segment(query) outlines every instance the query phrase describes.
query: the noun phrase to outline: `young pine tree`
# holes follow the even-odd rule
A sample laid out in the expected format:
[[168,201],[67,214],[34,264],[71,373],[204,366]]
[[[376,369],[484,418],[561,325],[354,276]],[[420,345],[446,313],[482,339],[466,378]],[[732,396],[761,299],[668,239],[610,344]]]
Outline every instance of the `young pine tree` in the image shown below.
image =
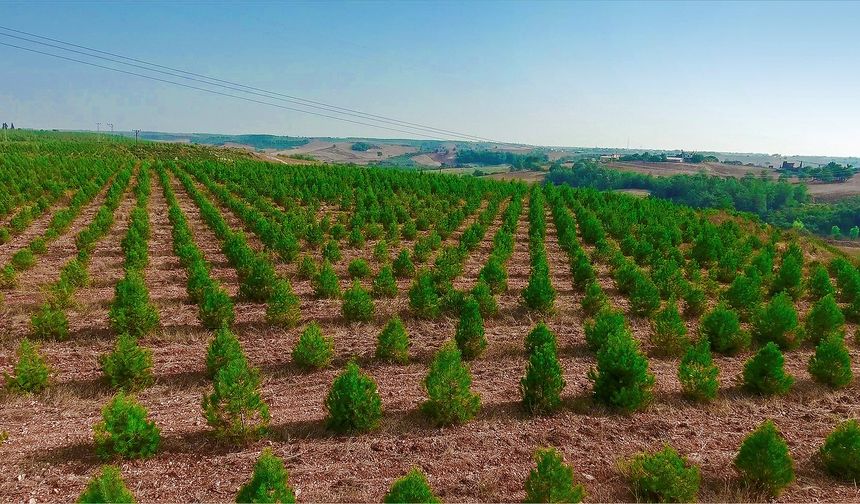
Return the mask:
[[627,324],[626,318],[623,313],[607,307],[601,310],[594,319],[586,322],[584,330],[586,343],[589,349],[596,352],[600,350],[608,339],[611,334],[618,333],[627,333],[629,330]]
[[341,293],[339,280],[330,262],[326,260],[321,267],[314,280],[314,292],[317,297],[323,299],[335,299],[340,297]]
[[812,301],[817,301],[828,295],[835,295],[836,292],[831,282],[829,273],[824,265],[817,263],[812,269],[807,284],[807,290]]
[[762,395],[783,394],[787,392],[795,380],[784,372],[784,357],[775,343],[769,342],[754,356],[749,359],[745,365],[743,373],[744,385],[749,391]]
[[409,290],[409,304],[410,308],[419,318],[428,319],[435,319],[441,314],[441,301],[436,291],[431,273],[424,269],[416,278]]
[[684,353],[690,343],[687,337],[687,328],[674,302],[670,302],[654,316],[653,329],[650,338],[651,343],[657,350],[659,354],[670,356],[678,356]]
[[208,329],[218,329],[222,327],[228,327],[233,324],[235,317],[235,313],[233,303],[226,290],[210,281],[208,285],[202,290],[201,297],[198,308],[198,317],[204,327]]
[[350,362],[345,369],[334,381],[325,402],[325,406],[328,412],[327,427],[335,432],[342,433],[366,432],[375,429],[378,425],[382,416],[382,407],[376,383],[370,376],[362,372],[355,362]]
[[840,309],[833,295],[827,295],[815,303],[807,315],[805,322],[805,330],[806,336],[810,342],[817,345],[822,338],[834,332],[841,330],[845,321],[844,315]]
[[49,340],[51,339],[61,341],[67,340],[69,336],[69,325],[67,317],[64,311],[48,303],[41,306],[31,317],[30,323],[32,336],[37,339],[44,340]]
[[774,342],[783,350],[790,350],[799,344],[798,318],[793,301],[787,293],[781,291],[770,300],[756,315],[753,320],[752,335],[759,344],[765,344],[769,342]]
[[394,317],[387,323],[385,327],[378,336],[375,357],[380,360],[402,364],[407,364],[409,360],[408,352],[410,345],[409,338],[404,325],[399,317]]
[[293,361],[300,367],[307,370],[312,369],[319,369],[327,366],[331,363],[334,351],[333,344],[331,337],[324,336],[320,327],[316,322],[311,322],[302,333],[297,343],[292,352]]
[[114,503],[133,504],[136,502],[134,497],[126,485],[118,468],[111,465],[107,465],[102,467],[97,475],[96,475],[88,482],[87,486],[79,497],[77,502],[80,504],[91,504]]
[[109,316],[113,330],[118,334],[127,333],[135,337],[141,337],[155,329],[159,322],[159,315],[155,307],[151,304],[144,278],[141,273],[134,271],[128,271],[124,279],[118,282],[115,288],[115,298],[110,310]]
[[417,504],[436,504],[441,502],[440,498],[433,494],[426,477],[422,471],[417,467],[413,467],[408,473],[394,482],[388,492],[383,498],[383,502],[387,504],[408,504],[412,503]]
[[734,465],[747,485],[756,490],[764,492],[773,497],[778,496],[784,488],[794,481],[794,463],[789,452],[787,443],[772,421],[768,420],[745,438],[734,461]]
[[265,431],[270,420],[268,406],[261,397],[260,376],[259,370],[250,367],[244,355],[227,362],[219,368],[214,378],[212,392],[204,395],[202,403],[203,415],[209,426],[215,430],[216,435],[233,442],[241,442],[258,437]]
[[710,342],[703,337],[698,343],[689,347],[679,365],[678,376],[684,395],[694,400],[701,402],[711,401],[716,397],[719,386],[719,368],[714,364],[710,349]]
[[371,273],[371,269],[366,260],[362,259],[356,259],[351,261],[348,267],[348,273],[352,279],[360,279],[368,277]]
[[374,298],[392,298],[396,297],[398,290],[396,281],[392,267],[389,265],[384,265],[376,276],[373,281],[372,294]]
[[493,294],[501,294],[507,290],[507,281],[508,275],[505,267],[503,261],[494,255],[491,255],[480,271],[479,275],[479,279],[483,280],[490,288]]
[[123,334],[118,338],[113,352],[100,356],[99,362],[103,373],[112,387],[122,389],[126,391],[135,391],[149,386],[152,382],[152,351],[139,345],[136,338],[127,334]]
[[556,348],[554,342],[547,342],[535,348],[530,353],[525,375],[520,382],[520,390],[524,409],[532,415],[546,415],[555,412],[561,405],[561,393],[566,384],[563,375],[560,363],[556,354]]
[[857,421],[852,419],[842,423],[832,432],[828,435],[818,454],[824,468],[832,475],[845,481],[852,482],[860,481],[860,425]]
[[581,302],[583,311],[586,317],[592,316],[608,305],[608,299],[606,295],[603,291],[599,283],[595,280],[590,282],[585,289],[585,294]]
[[629,413],[643,408],[651,401],[654,377],[648,368],[648,360],[640,351],[638,344],[628,332],[612,332],[597,354],[597,368],[589,371],[588,377],[594,382],[593,393],[595,400],[606,405]]
[[267,303],[266,314],[266,319],[269,324],[275,325],[286,328],[291,328],[296,326],[299,322],[301,318],[300,299],[294,292],[290,283],[285,279],[277,279],[273,287],[273,292]]
[[160,431],[153,421],[148,420],[148,411],[132,397],[126,395],[121,391],[102,409],[102,421],[94,425],[94,438],[97,454],[104,460],[119,456],[126,459],[143,458],[153,455],[157,450],[160,443]]
[[454,343],[449,341],[440,348],[432,362],[424,382],[424,387],[428,395],[428,400],[420,408],[435,425],[447,425],[464,423],[473,418],[480,408],[480,395],[471,392],[472,375],[462,359],[460,351]]
[[535,503],[580,503],[585,497],[585,491],[582,485],[576,482],[572,468],[565,463],[561,455],[553,448],[537,449],[533,456],[537,467],[532,469],[525,483],[526,498],[524,502]]
[[686,458],[681,456],[670,445],[665,445],[663,450],[652,453],[639,453],[627,462],[624,471],[638,502],[696,502],[701,478],[699,467],[689,462]]
[[230,330],[225,327],[216,331],[214,337],[208,346],[206,360],[207,377],[211,379],[215,377],[217,373],[221,368],[232,360],[244,358],[244,354],[238,339]]
[[702,336],[709,340],[714,351],[729,355],[733,355],[747,348],[750,342],[750,334],[741,329],[739,317],[737,313],[720,304],[703,317],[700,328]]
[[533,266],[529,278],[527,287],[523,290],[522,295],[525,305],[528,309],[544,313],[548,313],[552,311],[556,293],[551,284],[549,273],[549,268],[545,257],[541,255]]
[[499,310],[498,303],[487,283],[480,278],[470,292],[471,296],[478,302],[480,312],[483,318],[491,318],[497,315]]
[[842,388],[850,384],[853,378],[853,373],[851,367],[851,357],[845,345],[844,336],[840,333],[834,333],[822,339],[817,346],[814,354],[810,359],[808,366],[808,371],[815,381],[822,383],[832,388]]
[[44,359],[39,352],[39,346],[25,338],[21,342],[17,351],[17,356],[18,360],[13,369],[14,375],[4,373],[4,377],[8,388],[13,391],[19,393],[39,393],[45,389],[49,384],[50,370]]
[[556,336],[548,327],[544,322],[539,322],[527,335],[524,342],[525,351],[528,356],[538,348],[541,347],[545,344],[550,344],[555,349],[557,349],[557,340]]
[[402,249],[394,261],[393,266],[394,273],[397,278],[411,278],[415,273],[415,267],[412,261],[408,249]]
[[464,359],[469,360],[475,359],[482,354],[487,345],[483,323],[478,302],[471,296],[464,301],[460,314],[460,319],[456,329],[455,338],[456,343],[461,352]]
[[236,503],[294,503],[297,499],[288,479],[288,474],[282,460],[273,454],[270,448],[265,448],[254,467],[252,478],[240,488],[236,498]]
[[341,312],[345,320],[349,322],[366,322],[372,320],[375,309],[373,299],[366,289],[364,289],[358,281],[355,281],[350,289],[344,293]]

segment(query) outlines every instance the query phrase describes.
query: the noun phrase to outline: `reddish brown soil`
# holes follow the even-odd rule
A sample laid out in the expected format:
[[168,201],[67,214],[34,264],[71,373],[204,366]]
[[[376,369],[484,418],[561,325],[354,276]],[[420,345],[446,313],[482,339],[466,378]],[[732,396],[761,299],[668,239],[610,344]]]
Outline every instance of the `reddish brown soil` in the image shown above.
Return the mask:
[[[446,501],[522,501],[523,483],[532,465],[531,452],[538,446],[557,445],[585,485],[591,501],[633,500],[618,469],[619,460],[640,450],[659,449],[666,441],[702,467],[701,501],[757,499],[739,489],[731,463],[742,438],[764,419],[773,418],[786,437],[796,462],[798,480],[779,499],[786,501],[859,501],[857,487],[832,480],[819,470],[813,455],[827,433],[842,419],[859,416],[858,384],[834,393],[811,382],[805,368],[811,349],[788,352],[785,366],[798,380],[789,395],[768,400],[749,396],[738,387],[743,364],[750,354],[715,358],[722,371],[721,397],[711,405],[693,405],[682,398],[676,377],[677,359],[650,358],[656,378],[656,399],[647,410],[627,417],[607,411],[589,401],[591,386],[586,376],[595,361],[584,345],[579,294],[572,290],[568,259],[558,246],[553,221],[547,213],[547,249],[553,282],[558,292],[557,311],[547,321],[559,336],[560,358],[567,383],[564,411],[550,418],[529,418],[520,411],[518,386],[525,364],[521,340],[539,318],[520,308],[520,291],[526,284],[529,270],[527,207],[523,211],[509,268],[509,291],[499,298],[501,314],[485,323],[489,347],[482,357],[471,363],[475,391],[481,393],[483,409],[475,420],[463,426],[434,428],[416,410],[425,398],[421,384],[434,351],[455,333],[456,319],[416,320],[408,316],[404,281],[397,299],[380,303],[374,322],[347,324],[339,317],[340,302],[315,300],[307,281],[292,282],[302,299],[303,321],[317,320],[335,340],[336,360],[332,368],[304,374],[293,365],[289,354],[303,327],[283,331],[262,324],[262,305],[238,301],[236,330],[250,360],[264,371],[263,395],[273,416],[270,436],[246,446],[229,446],[215,442],[201,415],[200,400],[209,387],[204,375],[204,356],[210,335],[198,326],[194,309],[184,297],[184,273],[173,255],[164,199],[157,183],[153,187],[150,212],[153,230],[147,279],[165,328],[141,342],[154,350],[155,384],[138,395],[162,430],[162,447],[151,459],[119,463],[126,481],[139,501],[232,501],[263,447],[269,446],[285,461],[300,501],[379,501],[393,480],[415,464],[423,468],[436,492]],[[112,335],[44,344],[43,351],[55,371],[55,386],[39,397],[4,396],[0,411],[0,428],[10,435],[0,449],[0,495],[11,501],[67,501],[75,499],[100,463],[92,446],[92,429],[112,391],[100,381],[95,357],[111,348]],[[352,355],[377,380],[385,412],[381,427],[372,433],[349,437],[330,435],[325,429],[323,399],[336,373]],[[237,289],[236,276],[190,198],[174,180],[173,187],[198,241],[218,278],[233,295]],[[373,362],[376,335],[390,314],[401,313],[412,339],[411,363],[404,367]],[[468,258],[462,283],[471,282],[489,250],[486,242]],[[97,261],[108,262],[127,219],[118,219]],[[17,341],[6,339],[0,348],[0,371],[10,370]],[[615,306],[627,306],[605,274],[601,279]],[[635,319],[631,322],[639,339],[647,340],[648,324]],[[370,258],[371,244],[363,251],[350,252],[338,265],[340,273],[353,255]],[[116,277],[121,265],[99,266],[106,282]],[[37,268],[42,276],[58,270],[45,264]],[[484,240],[489,242],[500,220],[499,216]],[[850,350],[856,364],[860,354],[853,343]],[[455,240],[471,219],[449,241]]]

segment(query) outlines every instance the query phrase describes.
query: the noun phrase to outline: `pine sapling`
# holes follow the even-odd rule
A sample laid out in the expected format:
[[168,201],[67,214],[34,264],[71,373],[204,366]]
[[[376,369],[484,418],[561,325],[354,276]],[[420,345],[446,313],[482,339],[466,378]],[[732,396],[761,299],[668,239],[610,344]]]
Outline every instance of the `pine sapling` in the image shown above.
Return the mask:
[[160,430],[153,421],[148,420],[148,411],[132,397],[126,395],[121,391],[102,409],[102,421],[94,425],[94,439],[97,453],[101,459],[106,460],[117,456],[128,459],[143,458],[153,455],[157,450],[160,443]]
[[113,503],[133,504],[136,502],[134,497],[126,485],[118,468],[111,465],[101,467],[100,472],[90,480],[83,492],[79,497],[77,502],[80,504],[90,504]]
[[324,336],[320,327],[316,322],[311,322],[302,333],[297,343],[292,352],[292,356],[295,363],[300,367],[306,369],[317,369],[325,367],[331,363],[334,351],[332,337]]
[[424,382],[424,387],[428,395],[428,400],[421,406],[422,410],[435,425],[448,425],[467,422],[477,413],[480,407],[480,395],[471,392],[472,375],[462,359],[460,351],[454,343],[449,341],[440,348],[432,362]]
[[356,280],[350,288],[344,294],[341,312],[345,320],[349,322],[366,322],[372,320],[375,310],[375,306],[372,298],[369,292]]
[[476,358],[482,354],[487,345],[483,323],[478,302],[471,296],[464,301],[461,311],[459,322],[456,329],[455,340],[465,360],[471,360]]
[[572,468],[564,462],[561,454],[554,448],[537,449],[534,455],[536,467],[530,471],[529,475],[525,482],[526,497],[525,502],[536,503],[580,503],[585,497],[586,493],[584,487],[575,480]]
[[404,503],[425,504],[436,504],[442,502],[433,492],[424,473],[418,467],[413,467],[407,474],[395,481],[383,499],[383,502],[387,504],[400,504]]
[[524,409],[532,415],[546,415],[555,412],[561,405],[561,393],[566,385],[554,343],[547,342],[535,348],[530,353],[525,375],[520,382],[520,390]]
[[688,397],[699,402],[706,402],[712,400],[716,397],[719,386],[719,368],[714,364],[710,349],[710,342],[703,337],[698,343],[689,347],[679,365],[678,376],[683,393]]
[[808,370],[813,379],[832,388],[842,388],[850,384],[853,378],[853,373],[851,367],[851,357],[846,346],[843,333],[834,333],[822,339],[817,346],[814,355],[809,359]]
[[283,462],[280,458],[274,455],[270,448],[266,448],[255,464],[251,480],[246,483],[240,488],[236,498],[237,503],[293,503],[297,500],[295,494],[288,480],[288,474]]
[[772,421],[768,420],[745,438],[734,461],[734,465],[747,485],[756,490],[766,492],[769,496],[776,497],[795,479],[794,464],[786,442]]
[[404,325],[399,317],[393,317],[386,325],[378,336],[375,355],[377,359],[402,364],[407,364],[409,360],[408,350],[411,344]]
[[842,423],[832,432],[826,438],[818,453],[822,464],[828,473],[845,481],[854,482],[860,481],[860,424],[853,419]]
[[130,335],[124,334],[118,337],[114,351],[101,356],[99,360],[102,371],[112,387],[130,391],[138,390],[149,386],[152,382],[152,351],[139,345],[137,339]]
[[643,452],[636,455],[629,460],[623,469],[638,502],[696,502],[701,479],[699,467],[678,454],[671,446],[665,445],[662,450],[652,453]]
[[350,362],[342,373],[336,377],[325,401],[325,406],[328,412],[327,423],[328,428],[338,433],[363,432],[375,429],[379,424],[382,414],[382,407],[376,383],[370,376],[362,372],[355,362]]
[[650,338],[651,343],[657,350],[659,354],[670,356],[678,356],[684,353],[690,343],[687,337],[687,328],[674,302],[669,302],[666,307],[659,311],[656,315],[653,322],[653,328]]
[[17,351],[17,362],[14,366],[12,375],[4,373],[4,377],[8,388],[13,391],[19,393],[40,393],[49,385],[50,377],[50,370],[44,359],[40,354],[38,345],[25,338],[21,342]]

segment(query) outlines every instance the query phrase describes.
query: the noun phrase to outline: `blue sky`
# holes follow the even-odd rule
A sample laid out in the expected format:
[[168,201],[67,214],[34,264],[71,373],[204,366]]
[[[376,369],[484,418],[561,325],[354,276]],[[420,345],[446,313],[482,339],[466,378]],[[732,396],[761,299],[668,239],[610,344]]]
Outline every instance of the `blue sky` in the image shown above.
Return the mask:
[[[243,2],[149,2],[141,4],[94,2],[6,2],[0,3],[0,25],[292,95],[494,139],[544,145],[625,147],[666,148],[793,154],[860,155],[860,3],[756,3],[394,2]],[[410,135],[320,118],[189,90],[0,46],[4,82],[0,89],[0,120],[37,128],[91,129],[98,122],[113,122],[117,128],[183,132],[257,133],[345,136],[402,137]],[[0,42],[22,43],[0,36]]]

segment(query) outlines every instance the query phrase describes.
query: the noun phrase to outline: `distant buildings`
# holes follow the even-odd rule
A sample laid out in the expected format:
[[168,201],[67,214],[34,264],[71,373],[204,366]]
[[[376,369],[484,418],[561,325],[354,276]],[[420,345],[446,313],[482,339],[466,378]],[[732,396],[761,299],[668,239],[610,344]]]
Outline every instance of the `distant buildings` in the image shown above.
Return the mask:
[[803,168],[803,161],[795,162],[797,161],[783,161],[780,170],[798,170]]
[[666,157],[664,162],[673,163],[682,163],[684,162],[684,158],[682,157]]

